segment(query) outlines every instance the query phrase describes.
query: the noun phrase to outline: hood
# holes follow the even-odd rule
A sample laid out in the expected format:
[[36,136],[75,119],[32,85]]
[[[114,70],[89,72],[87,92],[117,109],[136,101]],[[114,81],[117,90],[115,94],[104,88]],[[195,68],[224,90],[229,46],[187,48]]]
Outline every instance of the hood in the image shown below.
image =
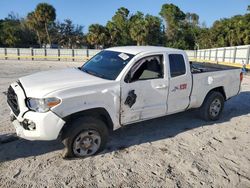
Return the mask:
[[106,80],[86,73],[76,68],[66,68],[68,69],[54,70],[41,72],[26,76],[19,79],[19,80],[23,87],[25,91],[27,97],[31,97],[40,98],[44,97],[49,93],[68,88],[80,87],[98,84],[108,83],[112,81]]

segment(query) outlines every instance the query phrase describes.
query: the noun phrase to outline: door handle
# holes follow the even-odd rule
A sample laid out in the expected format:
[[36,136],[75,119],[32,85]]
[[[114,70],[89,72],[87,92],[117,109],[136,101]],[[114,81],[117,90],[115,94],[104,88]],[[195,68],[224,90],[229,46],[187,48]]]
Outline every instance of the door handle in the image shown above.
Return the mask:
[[163,89],[167,88],[167,85],[161,84],[163,85],[159,85],[154,88],[158,89]]

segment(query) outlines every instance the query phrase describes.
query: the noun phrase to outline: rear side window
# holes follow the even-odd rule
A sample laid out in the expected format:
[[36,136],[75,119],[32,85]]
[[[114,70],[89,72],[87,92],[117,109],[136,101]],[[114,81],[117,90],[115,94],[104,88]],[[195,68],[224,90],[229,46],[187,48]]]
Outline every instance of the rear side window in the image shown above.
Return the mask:
[[176,77],[182,75],[186,73],[185,61],[184,60],[183,55],[179,54],[170,54],[169,57],[170,71],[171,77]]

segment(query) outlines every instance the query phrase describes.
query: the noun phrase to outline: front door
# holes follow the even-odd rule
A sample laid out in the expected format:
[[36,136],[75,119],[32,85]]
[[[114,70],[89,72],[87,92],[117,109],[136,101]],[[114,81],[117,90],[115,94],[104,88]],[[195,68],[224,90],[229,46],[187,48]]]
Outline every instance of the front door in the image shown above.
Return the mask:
[[163,61],[164,61],[163,55],[154,55],[145,57],[136,62],[131,69],[128,74],[125,78],[124,82],[121,82],[121,111],[120,116],[121,124],[126,124],[147,119],[161,116],[167,114],[167,102],[168,86],[168,82],[167,75],[165,75],[165,69]]

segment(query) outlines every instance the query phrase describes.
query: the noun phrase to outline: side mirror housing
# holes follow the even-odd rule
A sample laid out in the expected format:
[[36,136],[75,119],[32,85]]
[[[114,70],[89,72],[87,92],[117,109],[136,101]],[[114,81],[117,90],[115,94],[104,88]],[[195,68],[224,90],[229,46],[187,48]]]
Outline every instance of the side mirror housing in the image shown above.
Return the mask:
[[124,81],[127,83],[130,83],[131,81],[131,72],[129,71],[125,77]]

